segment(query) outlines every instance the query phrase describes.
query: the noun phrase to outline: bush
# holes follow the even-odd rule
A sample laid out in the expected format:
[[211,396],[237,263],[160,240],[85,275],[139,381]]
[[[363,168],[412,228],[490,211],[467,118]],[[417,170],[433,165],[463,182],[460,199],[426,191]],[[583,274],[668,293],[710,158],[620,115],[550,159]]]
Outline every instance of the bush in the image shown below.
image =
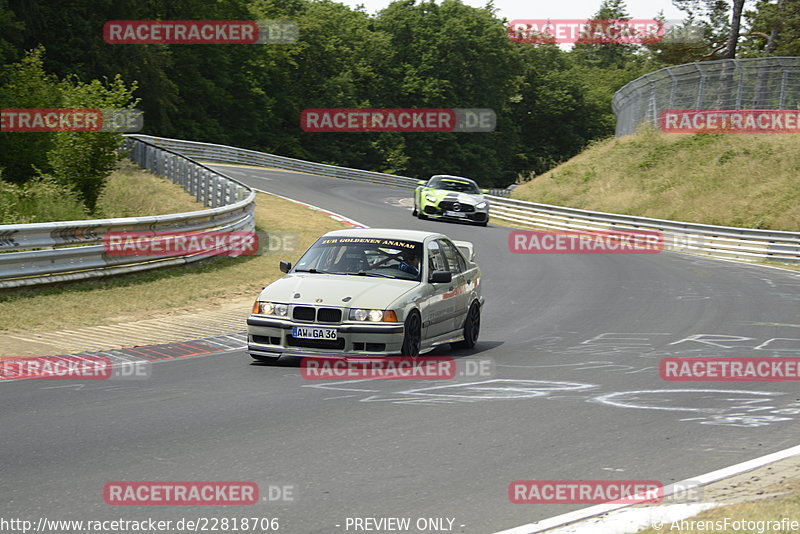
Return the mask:
[[58,183],[49,174],[29,180],[25,185],[16,185],[0,179],[0,224],[20,224],[84,219],[88,218],[88,211],[76,192]]

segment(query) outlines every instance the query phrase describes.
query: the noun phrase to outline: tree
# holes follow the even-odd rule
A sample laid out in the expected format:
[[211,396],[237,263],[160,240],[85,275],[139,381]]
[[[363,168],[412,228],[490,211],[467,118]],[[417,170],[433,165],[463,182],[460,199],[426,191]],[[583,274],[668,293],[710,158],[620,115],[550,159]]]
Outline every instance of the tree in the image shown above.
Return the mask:
[[[572,50],[573,56],[577,62],[585,66],[604,68],[625,68],[631,63],[636,61],[638,45],[628,43],[606,42],[595,43],[578,40]],[[587,22],[592,25],[592,21],[605,20],[630,20],[624,0],[602,0],[601,6],[592,18]]]
[[[0,108],[59,108],[63,101],[63,96],[56,77],[45,72],[43,65],[44,59],[44,49],[39,47],[27,54],[18,62],[4,67],[0,73]],[[49,172],[50,168],[46,154],[52,148],[54,140],[53,135],[48,133],[0,133],[0,167],[4,168],[3,179],[20,184],[29,180],[41,172]]]
[[[119,147],[122,140],[122,133],[106,132],[89,133],[69,132],[50,134],[55,136],[53,146],[47,154],[47,159],[55,179],[78,193],[90,211],[94,211],[97,199],[105,184],[105,179],[113,172],[120,158]],[[74,77],[68,78],[60,83],[64,108],[89,108],[122,110],[131,109],[139,103],[131,96],[138,86],[135,82],[129,89],[118,74],[112,81],[103,83],[98,80],[83,84]]]

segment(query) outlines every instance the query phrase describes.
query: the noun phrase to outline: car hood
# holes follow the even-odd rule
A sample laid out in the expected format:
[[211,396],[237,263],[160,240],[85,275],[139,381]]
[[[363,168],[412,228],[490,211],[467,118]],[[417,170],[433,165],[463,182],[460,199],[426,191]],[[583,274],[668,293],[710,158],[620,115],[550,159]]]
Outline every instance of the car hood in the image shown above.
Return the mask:
[[420,282],[396,280],[386,278],[305,273],[290,273],[262,290],[259,300],[293,304],[326,305],[330,306],[356,308],[385,309],[401,296],[415,288]]
[[428,189],[422,193],[435,197],[437,203],[444,200],[449,201],[458,202],[462,204],[476,205],[485,200],[483,195],[477,195],[437,189]]

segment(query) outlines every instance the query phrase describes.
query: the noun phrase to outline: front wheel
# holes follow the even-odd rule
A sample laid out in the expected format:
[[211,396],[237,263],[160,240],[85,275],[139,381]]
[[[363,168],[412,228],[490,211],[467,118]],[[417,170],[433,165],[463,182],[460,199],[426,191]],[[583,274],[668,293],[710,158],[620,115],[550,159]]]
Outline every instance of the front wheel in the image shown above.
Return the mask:
[[421,341],[421,319],[418,311],[413,310],[405,320],[404,327],[405,332],[401,352],[402,356],[407,356],[416,357],[420,355]]
[[463,331],[464,340],[452,344],[454,348],[463,349],[472,349],[476,344],[479,336],[480,328],[480,306],[475,301],[470,307],[465,320]]

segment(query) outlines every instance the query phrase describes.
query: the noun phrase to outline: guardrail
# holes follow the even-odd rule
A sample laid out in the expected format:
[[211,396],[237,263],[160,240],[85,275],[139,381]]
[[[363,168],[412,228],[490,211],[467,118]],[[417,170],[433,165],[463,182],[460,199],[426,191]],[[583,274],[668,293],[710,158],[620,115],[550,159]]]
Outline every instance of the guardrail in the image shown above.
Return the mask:
[[[641,229],[662,231],[664,238],[664,248],[668,250],[700,254],[721,258],[754,261],[769,259],[786,262],[800,262],[800,233],[718,226],[599,212],[555,206],[501,197],[490,194],[491,217],[524,227],[543,228],[555,230],[596,231]],[[192,157],[216,162],[246,164],[291,170],[332,177],[376,183],[410,189],[416,188],[416,180],[412,178],[326,165],[221,145],[143,136],[132,136]],[[499,190],[508,195],[507,190]]]
[[[135,135],[125,140],[131,158],[141,166],[182,186],[211,209],[193,212],[158,216],[16,225],[0,225],[0,289],[98,277],[182,264],[206,258],[203,254],[164,256],[117,256],[105,254],[102,241],[107,232],[148,231],[179,233],[254,229],[255,193],[247,186],[192,160],[194,158],[217,162],[257,165],[411,189],[415,188],[418,181],[412,178],[321,164],[221,145]],[[785,262],[800,262],[800,233],[718,226],[597,212],[530,202],[490,195],[491,217],[517,226],[571,231],[656,230],[663,232],[666,250],[708,255],[713,257],[754,261],[769,259]],[[493,192],[508,194],[507,189]]]
[[[276,168],[351,180],[389,185],[409,189],[417,188],[418,179],[408,177],[318,163],[223,145],[139,135],[132,135],[128,137],[144,140],[156,146],[160,146],[198,160],[259,166]],[[490,193],[500,196],[508,196],[510,191],[503,189],[492,189]]]
[[181,185],[188,192],[210,209],[184,213],[154,216],[12,225],[0,225],[0,289],[88,279],[188,263],[206,258],[207,254],[200,253],[151,256],[111,255],[105,253],[103,238],[110,232],[156,231],[160,233],[183,233],[190,232],[199,237],[210,231],[254,231],[255,192],[245,185],[167,148],[155,146],[143,139],[129,137],[124,142],[125,148],[130,150],[130,158],[142,167]]
[[757,261],[768,259],[791,263],[800,261],[800,233],[708,225],[694,223],[591,211],[543,204],[513,199],[491,198],[491,218],[507,221],[513,224],[528,227],[571,231],[648,230],[662,231],[665,250],[706,255],[726,259]]

